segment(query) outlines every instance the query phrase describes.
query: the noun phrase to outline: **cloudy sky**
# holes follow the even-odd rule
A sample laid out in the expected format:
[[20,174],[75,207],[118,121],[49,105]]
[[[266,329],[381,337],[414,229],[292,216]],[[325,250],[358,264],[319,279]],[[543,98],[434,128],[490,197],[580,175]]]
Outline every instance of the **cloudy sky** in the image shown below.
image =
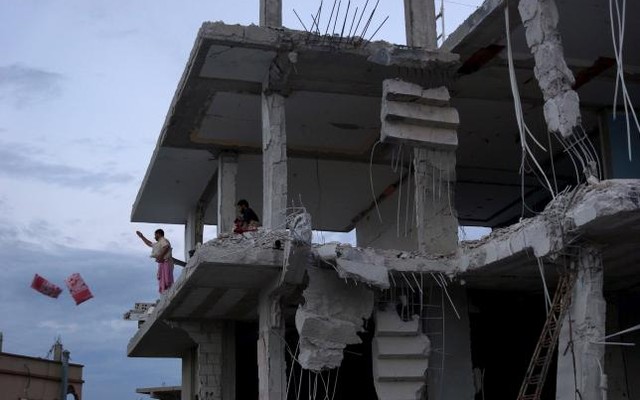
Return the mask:
[[[259,0],[220,1],[116,0],[0,0],[0,257],[4,262],[4,289],[0,291],[0,329],[4,334],[4,351],[44,357],[57,335],[71,352],[72,361],[85,365],[85,399],[138,399],[135,387],[179,384],[179,360],[127,359],[125,347],[137,324],[122,320],[122,314],[137,301],[153,301],[156,297],[154,266],[134,232],[138,228],[150,234],[155,227],[129,223],[131,206],[146,169],[168,107],[202,21],[248,24],[257,22]],[[68,274],[80,271],[96,296],[77,308],[65,292],[56,300],[42,296],[28,287],[35,272],[61,285]],[[389,20],[375,38],[404,43],[402,0],[381,0],[373,23],[376,27],[388,14]],[[295,8],[308,26],[319,1],[284,0],[284,20],[286,27],[302,28],[291,10]],[[448,33],[480,4],[480,0],[444,1]],[[183,226],[167,226],[177,255],[183,254]],[[352,0],[357,5],[365,1]]]

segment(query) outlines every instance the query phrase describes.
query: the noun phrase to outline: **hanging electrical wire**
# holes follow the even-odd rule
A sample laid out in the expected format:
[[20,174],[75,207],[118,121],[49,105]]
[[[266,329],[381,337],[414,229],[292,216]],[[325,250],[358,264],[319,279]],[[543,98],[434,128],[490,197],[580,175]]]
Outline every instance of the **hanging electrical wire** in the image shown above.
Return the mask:
[[[547,151],[543,145],[536,139],[529,129],[524,120],[524,116],[516,78],[511,42],[509,14],[508,7],[505,7],[505,20],[507,44],[508,57],[509,75],[514,103],[515,114],[520,138],[522,155],[520,173],[524,175],[524,168],[527,160],[531,160],[543,179],[542,184],[549,192],[555,200],[556,193],[547,176],[544,170],[540,165],[532,151],[529,145],[528,138],[543,151]],[[522,200],[524,205],[524,194]]]
[[640,123],[628,92],[625,80],[623,60],[624,33],[626,22],[626,0],[621,0],[623,5],[620,5],[620,0],[609,0],[609,11],[612,41],[617,65],[616,72],[616,80],[613,103],[613,119],[615,120],[617,111],[618,93],[621,92],[622,101],[624,106],[627,132],[627,140],[629,161],[632,161],[631,136],[631,124],[630,117],[633,117],[637,129],[640,133]]

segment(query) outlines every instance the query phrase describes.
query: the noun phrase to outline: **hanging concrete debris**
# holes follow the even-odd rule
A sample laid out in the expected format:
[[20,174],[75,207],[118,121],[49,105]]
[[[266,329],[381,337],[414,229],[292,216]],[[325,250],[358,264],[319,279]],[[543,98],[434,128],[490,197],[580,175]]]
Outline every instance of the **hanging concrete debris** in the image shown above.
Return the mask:
[[383,289],[389,289],[389,272],[384,266],[384,257],[373,252],[367,252],[362,250],[349,247],[343,247],[341,251],[345,258],[336,258],[336,269],[340,278],[350,278]]
[[295,324],[300,337],[299,342],[299,362],[304,369],[318,371],[339,367],[342,361],[344,349],[347,345],[361,343],[361,339],[356,333],[363,331],[363,322],[370,317],[373,309],[373,291],[363,286],[350,286],[336,276],[333,270],[314,268],[309,268],[307,272],[309,276],[309,286],[302,292],[306,303],[298,308],[295,318]]
[[431,344],[429,338],[421,332],[419,316],[415,315],[413,319],[404,322],[393,308],[376,312],[376,330],[372,350],[374,381],[375,388],[380,400],[394,399],[415,400],[421,399],[426,386],[425,376],[429,365],[429,356],[431,349]]
[[581,124],[581,118],[578,95],[572,88],[575,82],[573,74],[566,64],[560,33],[558,29],[559,14],[554,0],[521,0],[518,7],[520,15],[526,30],[526,37],[527,43],[535,59],[534,73],[545,100],[544,115],[549,131],[560,133],[565,139],[573,135],[573,129]]
[[424,89],[418,85],[397,79],[388,79],[383,81],[383,92],[381,112],[381,142],[401,143],[407,142],[413,145],[435,148],[455,148],[458,144],[456,129],[459,123],[459,118],[457,110],[449,106],[450,95],[446,87],[440,87],[432,89]]

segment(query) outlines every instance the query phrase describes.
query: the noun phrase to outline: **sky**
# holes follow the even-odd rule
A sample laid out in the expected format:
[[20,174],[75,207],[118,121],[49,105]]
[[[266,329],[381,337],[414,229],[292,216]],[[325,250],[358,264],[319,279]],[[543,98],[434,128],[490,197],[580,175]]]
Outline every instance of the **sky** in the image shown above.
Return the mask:
[[[258,24],[258,1],[138,0],[0,0],[0,259],[4,260],[3,288],[0,292],[0,331],[4,335],[3,351],[45,357],[57,336],[71,352],[72,362],[84,364],[85,399],[139,399],[135,387],[167,385],[179,385],[180,360],[131,359],[126,357],[126,344],[136,330],[136,323],[122,320],[122,314],[138,301],[153,301],[157,298],[154,265],[145,246],[133,234],[138,228],[151,237],[156,225],[129,223],[130,210],[143,178],[170,103],[199,29],[203,21],[223,21],[229,24]],[[65,278],[74,271],[82,274],[96,297],[76,307],[66,292],[56,300],[41,295],[28,287],[35,272],[62,286]],[[403,0],[381,0],[371,25],[377,28],[387,15],[389,18],[374,38],[404,44]],[[284,26],[303,29],[292,10],[296,10],[308,27],[319,1],[283,0]],[[447,34],[480,4],[480,0],[444,1]],[[177,255],[183,254],[183,226],[164,226]],[[353,235],[335,236],[324,234],[324,239],[353,240]],[[365,1],[353,0],[352,5],[362,6]]]

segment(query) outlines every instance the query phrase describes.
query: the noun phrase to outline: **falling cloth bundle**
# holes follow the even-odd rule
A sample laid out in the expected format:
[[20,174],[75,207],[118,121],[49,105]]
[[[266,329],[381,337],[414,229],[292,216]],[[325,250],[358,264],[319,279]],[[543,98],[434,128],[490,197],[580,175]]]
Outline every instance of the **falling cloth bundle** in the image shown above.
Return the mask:
[[94,297],[91,292],[79,273],[75,273],[66,278],[65,282],[73,298],[77,305],[78,305]]
[[58,297],[62,291],[60,287],[50,282],[46,279],[37,274],[35,274],[32,282],[31,287],[37,291],[47,296],[54,298],[58,298]]

